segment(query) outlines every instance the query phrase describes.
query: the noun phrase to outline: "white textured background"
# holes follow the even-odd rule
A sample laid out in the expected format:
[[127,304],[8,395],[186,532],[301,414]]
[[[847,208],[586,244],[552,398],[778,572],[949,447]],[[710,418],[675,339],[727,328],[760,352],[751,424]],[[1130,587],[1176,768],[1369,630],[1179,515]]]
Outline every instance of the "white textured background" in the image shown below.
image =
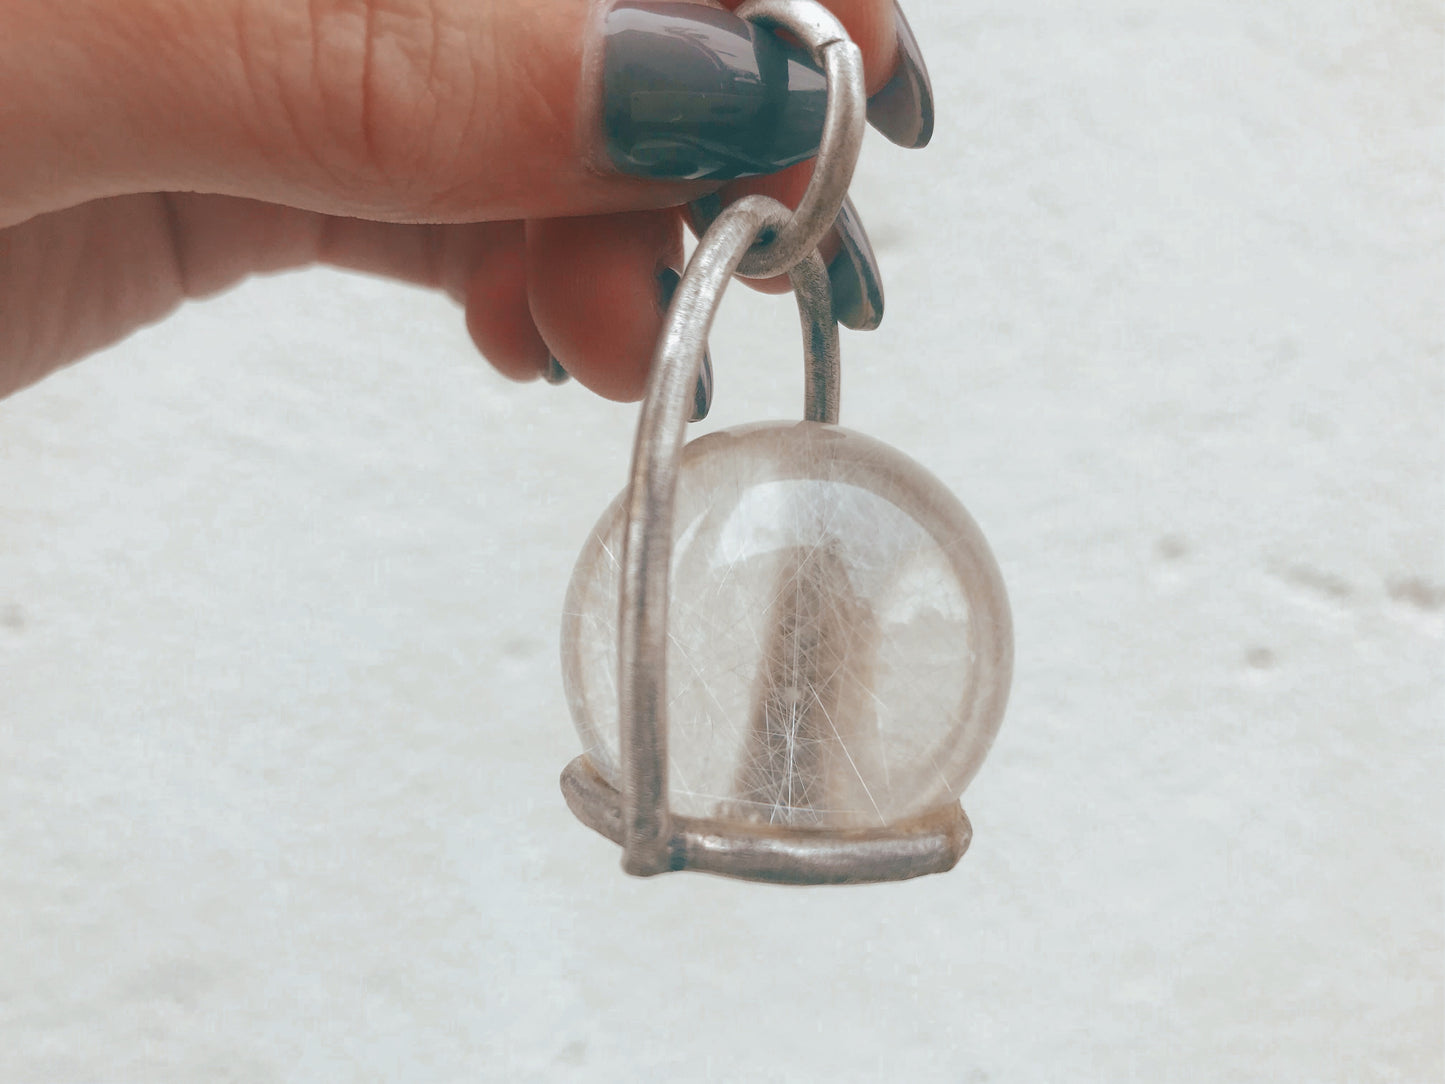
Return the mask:
[[[1442,1079],[1445,541],[1442,5],[1433,2],[1102,3],[912,0],[940,102],[935,146],[916,156],[871,139],[856,188],[888,280],[889,317],[878,334],[846,337],[844,422],[897,444],[953,485],[991,539],[1015,600],[1018,666],[1010,717],[965,803],[978,831],[970,855],[946,878],[854,890],[777,890],[698,876],[627,880],[615,849],[571,820],[555,782],[575,748],[555,662],[558,612],[576,548],[623,479],[635,412],[569,389],[506,386],[472,357],[458,312],[434,296],[323,271],[250,283],[0,405],[0,1081],[406,1080],[1435,1081]],[[720,425],[794,412],[802,385],[791,304],[732,293],[713,339]]]

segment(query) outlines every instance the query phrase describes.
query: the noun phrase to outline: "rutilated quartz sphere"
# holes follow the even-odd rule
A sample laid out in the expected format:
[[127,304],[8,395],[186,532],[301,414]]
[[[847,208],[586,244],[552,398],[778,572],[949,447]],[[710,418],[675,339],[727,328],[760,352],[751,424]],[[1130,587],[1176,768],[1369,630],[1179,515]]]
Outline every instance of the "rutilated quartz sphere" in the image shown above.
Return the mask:
[[[675,813],[820,830],[896,825],[956,800],[978,769],[1001,723],[1012,676],[1012,628],[1006,593],[995,561],[976,523],[943,484],[897,450],[856,432],[819,422],[757,424],[708,434],[685,447],[678,476],[671,562],[666,677],[670,806]],[[619,582],[626,509],[621,495],[604,514],[580,554],[568,591],[562,633],[564,680],[570,708],[591,763],[619,790],[618,647]]]

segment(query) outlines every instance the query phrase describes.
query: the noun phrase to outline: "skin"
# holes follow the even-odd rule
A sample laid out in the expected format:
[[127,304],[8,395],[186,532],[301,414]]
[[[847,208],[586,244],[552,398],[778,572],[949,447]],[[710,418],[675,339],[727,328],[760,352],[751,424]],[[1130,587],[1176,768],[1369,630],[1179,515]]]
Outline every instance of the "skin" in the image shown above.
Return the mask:
[[[660,322],[655,273],[682,264],[682,223],[675,207],[700,189],[609,175],[595,166],[596,94],[586,85],[595,0],[25,0],[7,0],[0,12],[0,397],[172,313],[185,300],[213,295],[250,275],[324,262],[444,290],[465,307],[467,326],[479,349],[503,375],[522,381],[540,376],[552,352],[580,382],[611,400],[639,398]],[[870,93],[891,76],[896,48],[891,3],[881,0],[828,0],[863,52]],[[806,164],[772,177],[729,185],[727,194],[761,190],[795,203],[808,176]]]

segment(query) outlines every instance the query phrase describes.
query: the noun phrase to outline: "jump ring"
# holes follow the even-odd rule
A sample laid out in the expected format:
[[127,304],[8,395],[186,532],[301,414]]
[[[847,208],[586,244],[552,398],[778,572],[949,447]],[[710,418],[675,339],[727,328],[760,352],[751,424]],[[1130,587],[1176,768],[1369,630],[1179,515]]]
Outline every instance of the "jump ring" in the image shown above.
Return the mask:
[[[743,257],[736,273],[748,278],[764,278],[786,273],[813,252],[835,222],[847,194],[862,143],[866,120],[866,97],[861,52],[847,36],[842,24],[815,0],[748,0],[735,13],[764,27],[787,29],[801,40],[827,77],[827,102],[823,130],[812,178],[792,218],[772,236],[755,243]],[[718,202],[715,197],[690,204],[693,223],[701,236],[718,214]]]

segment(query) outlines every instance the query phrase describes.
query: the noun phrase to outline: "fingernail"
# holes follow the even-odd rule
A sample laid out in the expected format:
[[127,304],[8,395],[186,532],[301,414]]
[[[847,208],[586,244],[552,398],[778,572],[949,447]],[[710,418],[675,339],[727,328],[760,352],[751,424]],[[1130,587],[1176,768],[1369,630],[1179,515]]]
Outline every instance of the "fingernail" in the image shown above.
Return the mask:
[[[693,411],[688,421],[695,422],[705,419],[710,410],[713,392],[713,371],[709,352],[705,347],[701,365],[694,393]],[[668,310],[677,287],[681,279],[679,272],[670,268],[664,268],[657,276],[660,306],[664,313]]]
[[705,352],[694,394],[694,407],[689,422],[698,422],[704,420],[710,411],[713,391],[713,372],[709,353]]
[[547,368],[544,373],[544,378],[547,383],[555,386],[563,384],[570,380],[570,375],[556,358],[549,355]]
[[839,323],[854,330],[874,330],[880,325],[884,310],[884,299],[880,270],[861,219],[850,198],[845,198],[834,227],[840,247],[828,267],[835,316]]
[[868,100],[867,119],[878,131],[895,144],[914,149],[926,146],[931,139],[934,123],[934,105],[930,79],[917,41],[900,6],[895,2],[895,19],[898,46],[896,71],[888,83]]
[[730,179],[773,172],[816,155],[826,110],[826,79],[803,50],[788,45],[768,31],[723,10],[692,3],[663,0],[627,0],[611,9],[605,20],[603,111],[607,153],[619,172],[659,179]]

